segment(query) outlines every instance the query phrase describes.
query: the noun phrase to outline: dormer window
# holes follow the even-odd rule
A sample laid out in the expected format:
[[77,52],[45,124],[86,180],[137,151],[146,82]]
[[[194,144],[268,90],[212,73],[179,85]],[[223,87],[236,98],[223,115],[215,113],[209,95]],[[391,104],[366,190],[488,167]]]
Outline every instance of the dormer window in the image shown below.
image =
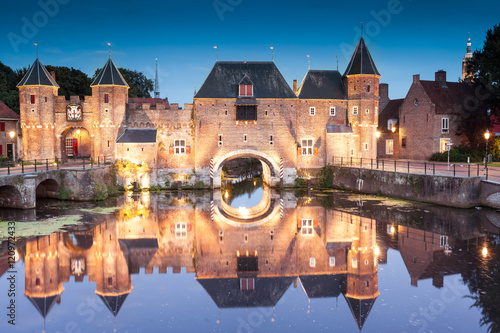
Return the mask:
[[240,97],[253,97],[253,85],[247,84],[240,84],[239,87],[239,93]]

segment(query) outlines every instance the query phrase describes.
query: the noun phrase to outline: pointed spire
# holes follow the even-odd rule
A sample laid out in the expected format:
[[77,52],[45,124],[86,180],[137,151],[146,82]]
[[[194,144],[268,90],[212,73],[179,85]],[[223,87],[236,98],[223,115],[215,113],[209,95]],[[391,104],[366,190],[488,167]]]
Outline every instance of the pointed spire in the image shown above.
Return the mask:
[[36,57],[38,60],[39,55],[38,57],[38,44],[37,43],[33,43],[34,47],[35,45],[36,51]]
[[108,42],[107,44],[109,48],[109,57],[111,60],[111,43]]
[[50,74],[45,67],[40,61],[38,56],[35,61],[24,76],[22,80],[17,84],[17,87],[26,86],[51,86],[59,88],[59,86],[54,79]]
[[471,59],[472,57],[472,55],[471,40],[470,35],[468,38],[466,52],[465,58],[467,59]]
[[130,87],[126,82],[114,63],[110,57],[104,67],[96,77],[90,86],[107,85],[111,85],[124,86],[128,88]]
[[159,80],[158,71],[158,60],[156,57],[156,67],[155,82],[155,86],[154,97],[156,98],[160,98]]
[[348,66],[343,76],[352,75],[363,74],[380,75],[375,65],[368,49],[362,36],[358,43]]

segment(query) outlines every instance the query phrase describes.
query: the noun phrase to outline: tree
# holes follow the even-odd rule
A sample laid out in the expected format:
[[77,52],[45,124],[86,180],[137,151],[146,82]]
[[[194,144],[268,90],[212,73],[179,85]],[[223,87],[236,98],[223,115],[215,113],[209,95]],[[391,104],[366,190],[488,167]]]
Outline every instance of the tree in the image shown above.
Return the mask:
[[19,97],[16,85],[18,81],[16,81],[17,77],[16,73],[9,67],[0,62],[0,100],[2,101],[13,110],[19,114]]
[[474,52],[472,60],[468,63],[468,72],[473,75],[473,82],[477,92],[477,96],[481,101],[486,103],[491,107],[491,111],[500,116],[500,30],[500,24],[494,26],[486,32],[486,39],[483,48]]
[[78,96],[82,99],[86,96],[90,96],[92,92],[90,86],[92,81],[87,74],[77,69],[65,67],[66,66],[53,66],[47,65],[46,68],[49,73],[55,72],[56,81],[60,87],[58,94],[60,96],[65,96],[66,99],[68,99],[72,96]]
[[[150,93],[153,89],[153,80],[147,78],[143,73],[136,70],[125,69],[123,68],[118,68],[118,69],[127,83],[130,87],[128,94],[128,98],[152,98]],[[93,79],[100,73],[101,69],[99,67],[95,73]]]

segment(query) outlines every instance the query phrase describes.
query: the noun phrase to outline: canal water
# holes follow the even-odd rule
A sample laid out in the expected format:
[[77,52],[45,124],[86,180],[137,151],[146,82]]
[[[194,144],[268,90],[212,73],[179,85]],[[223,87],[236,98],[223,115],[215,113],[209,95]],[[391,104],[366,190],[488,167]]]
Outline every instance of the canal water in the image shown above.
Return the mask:
[[[499,213],[488,210],[459,210],[341,192],[273,191],[251,181],[215,192],[194,192],[126,195],[97,204],[40,201],[36,211],[26,212],[3,210],[2,221],[15,221],[17,263],[9,266],[6,222],[0,222],[0,286],[1,332],[287,332],[498,332],[500,322]],[[253,215],[248,219],[234,215],[223,202],[235,208],[246,207]],[[15,326],[8,323],[9,305],[15,300]],[[14,289],[16,296],[9,296],[9,289]],[[259,204],[263,209],[251,210]]]

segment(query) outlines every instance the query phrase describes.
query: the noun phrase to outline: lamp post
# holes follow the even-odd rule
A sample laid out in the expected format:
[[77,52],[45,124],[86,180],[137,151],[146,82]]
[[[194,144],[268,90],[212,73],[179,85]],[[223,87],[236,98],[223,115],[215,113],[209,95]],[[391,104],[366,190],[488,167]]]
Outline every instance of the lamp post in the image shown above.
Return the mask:
[[12,157],[14,163],[15,161],[15,144],[13,139],[14,139],[16,133],[14,132],[16,131],[10,131],[9,134],[10,137],[12,142]]
[[376,137],[376,156],[377,168],[378,170],[378,164],[379,166],[378,159],[378,142],[381,134],[380,131],[376,131],[375,135]]
[[484,136],[486,140],[486,149],[485,166],[486,173],[487,175],[487,170],[488,154],[488,143],[490,135],[489,131],[487,130],[489,129],[487,129],[484,135]]

